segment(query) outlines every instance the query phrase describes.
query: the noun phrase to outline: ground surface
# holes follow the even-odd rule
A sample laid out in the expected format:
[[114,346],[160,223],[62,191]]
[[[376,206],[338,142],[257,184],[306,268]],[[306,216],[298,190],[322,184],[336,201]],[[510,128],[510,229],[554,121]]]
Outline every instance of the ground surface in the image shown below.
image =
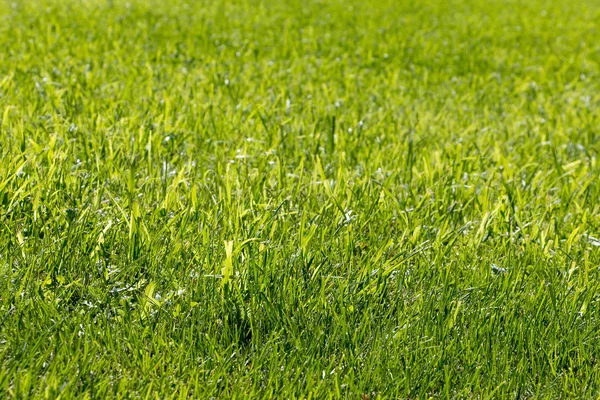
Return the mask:
[[600,4],[596,1],[284,1],[35,1],[0,2],[0,397],[136,397],[391,398],[592,398],[600,390],[600,132]]

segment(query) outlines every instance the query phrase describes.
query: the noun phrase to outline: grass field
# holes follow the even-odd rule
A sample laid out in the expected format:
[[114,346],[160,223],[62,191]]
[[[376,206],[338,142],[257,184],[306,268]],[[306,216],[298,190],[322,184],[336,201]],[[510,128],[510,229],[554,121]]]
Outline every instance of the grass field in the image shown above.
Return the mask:
[[596,0],[550,1],[268,0],[198,1],[120,0],[0,1],[0,398],[354,398],[596,398],[600,391],[600,5]]

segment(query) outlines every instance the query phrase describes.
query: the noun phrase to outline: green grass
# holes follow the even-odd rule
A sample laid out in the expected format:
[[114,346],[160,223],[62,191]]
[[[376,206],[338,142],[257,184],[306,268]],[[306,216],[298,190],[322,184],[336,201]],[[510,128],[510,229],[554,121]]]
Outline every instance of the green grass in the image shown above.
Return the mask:
[[223,1],[0,0],[0,398],[354,398],[596,398],[600,393],[600,5],[596,0],[551,1],[245,0]]

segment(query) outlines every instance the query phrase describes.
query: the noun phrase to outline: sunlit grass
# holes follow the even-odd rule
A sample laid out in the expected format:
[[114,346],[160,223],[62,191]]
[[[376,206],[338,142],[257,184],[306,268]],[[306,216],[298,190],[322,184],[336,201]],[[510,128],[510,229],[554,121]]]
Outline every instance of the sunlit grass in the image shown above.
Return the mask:
[[95,398],[468,398],[596,398],[600,393],[600,168],[597,157],[600,146],[600,4],[594,1],[350,1],[276,0],[192,1],[0,1],[0,397]]

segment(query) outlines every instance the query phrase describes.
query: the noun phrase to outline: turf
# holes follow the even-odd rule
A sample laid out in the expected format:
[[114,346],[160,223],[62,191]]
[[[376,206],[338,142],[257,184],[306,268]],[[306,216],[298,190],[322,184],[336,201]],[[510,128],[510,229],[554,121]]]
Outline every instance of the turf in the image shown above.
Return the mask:
[[513,398],[594,398],[600,395],[600,31],[600,3],[593,0],[552,1],[264,0],[207,1],[0,0],[0,397],[17,398]]

